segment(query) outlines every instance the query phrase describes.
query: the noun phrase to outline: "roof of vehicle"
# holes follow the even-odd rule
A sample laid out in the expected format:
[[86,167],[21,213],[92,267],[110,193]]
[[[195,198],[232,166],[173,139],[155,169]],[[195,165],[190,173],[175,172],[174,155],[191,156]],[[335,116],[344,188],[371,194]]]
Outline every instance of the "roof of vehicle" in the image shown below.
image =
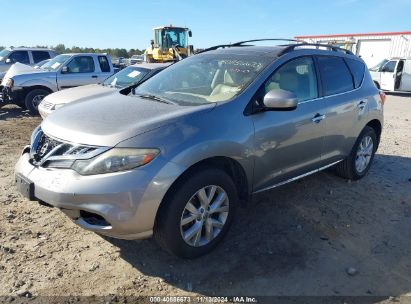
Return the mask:
[[161,26],[153,28],[153,30],[166,29],[180,29],[189,30],[187,29],[189,28],[176,26],[170,25],[166,26]]
[[60,55],[68,55],[72,56],[77,55],[87,55],[94,56],[92,55],[101,56],[109,56],[108,54],[104,53],[65,53]]
[[388,59],[385,60],[411,60],[411,57],[392,57]]
[[48,48],[34,47],[8,47],[7,49],[11,51],[11,50],[15,51],[16,50],[23,50],[40,51],[49,51],[56,52],[53,50]]
[[[345,53],[345,50],[333,47],[334,46],[326,46],[320,45],[318,49],[316,45],[306,44],[308,45],[300,44],[295,46],[295,48],[292,48],[293,44],[287,44],[289,45],[266,46],[255,46],[251,45],[247,46],[246,45],[221,48],[215,50],[211,50],[203,53],[222,54],[245,55],[262,56],[272,58],[276,58],[284,54],[284,52],[289,53],[295,51],[308,50],[317,54],[332,55],[338,54],[352,56],[358,58],[360,58],[351,53]],[[323,49],[327,47],[331,49]]]
[[146,69],[153,70],[159,68],[164,68],[172,64],[172,62],[168,62],[170,63],[138,63],[130,66],[133,67],[138,67]]

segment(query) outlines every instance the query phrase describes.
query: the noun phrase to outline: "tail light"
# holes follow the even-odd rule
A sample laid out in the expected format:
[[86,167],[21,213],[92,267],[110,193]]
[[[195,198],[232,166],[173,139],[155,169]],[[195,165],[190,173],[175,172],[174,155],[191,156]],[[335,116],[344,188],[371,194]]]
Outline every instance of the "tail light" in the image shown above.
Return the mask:
[[386,98],[386,94],[382,91],[380,90],[379,94],[381,99],[381,103],[384,105]]

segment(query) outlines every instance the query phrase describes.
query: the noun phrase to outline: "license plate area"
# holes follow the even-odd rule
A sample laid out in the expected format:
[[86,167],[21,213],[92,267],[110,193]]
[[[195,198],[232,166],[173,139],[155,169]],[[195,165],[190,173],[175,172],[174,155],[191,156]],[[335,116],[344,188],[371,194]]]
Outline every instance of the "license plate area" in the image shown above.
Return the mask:
[[34,194],[34,183],[32,182],[28,179],[21,175],[17,174],[15,178],[17,190],[24,196],[30,200],[32,201],[36,200]]

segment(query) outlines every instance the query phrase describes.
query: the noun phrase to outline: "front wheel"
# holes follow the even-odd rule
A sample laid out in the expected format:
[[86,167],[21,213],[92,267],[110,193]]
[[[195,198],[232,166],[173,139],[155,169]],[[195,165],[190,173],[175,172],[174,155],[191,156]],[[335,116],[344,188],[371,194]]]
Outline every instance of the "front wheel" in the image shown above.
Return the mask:
[[222,239],[227,232],[233,218],[237,203],[237,193],[236,188],[231,178],[223,171],[216,169],[199,169],[196,173],[190,174],[177,183],[166,198],[159,210],[154,231],[154,236],[158,243],[167,251],[179,257],[186,258],[194,258],[205,254],[212,250]]
[[356,180],[360,179],[366,175],[370,168],[378,145],[377,138],[376,134],[374,129],[368,126],[366,126],[361,133],[356,142],[349,156],[343,161],[339,163],[336,167],[337,174],[342,177],[349,179]]
[[41,89],[34,89],[27,94],[25,100],[25,106],[31,115],[38,115],[38,107],[40,103],[49,93],[47,90]]

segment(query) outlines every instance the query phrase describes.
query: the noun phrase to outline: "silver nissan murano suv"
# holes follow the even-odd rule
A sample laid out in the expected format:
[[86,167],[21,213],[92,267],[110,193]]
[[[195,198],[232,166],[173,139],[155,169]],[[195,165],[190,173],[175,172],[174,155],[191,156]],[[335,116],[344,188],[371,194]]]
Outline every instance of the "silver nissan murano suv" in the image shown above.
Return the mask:
[[16,186],[29,199],[59,208],[77,224],[86,229],[108,236],[124,239],[139,239],[153,236],[164,249],[179,257],[192,258],[205,254],[214,248],[226,234],[237,208],[253,194],[276,187],[332,166],[340,177],[355,180],[364,177],[369,170],[379,143],[383,124],[383,107],[385,95],[376,88],[362,59],[348,51],[330,46],[322,46],[303,43],[264,47],[239,44],[215,47],[176,63],[145,82],[128,94],[91,97],[66,106],[48,117],[33,132],[30,145],[25,147],[15,169]]

